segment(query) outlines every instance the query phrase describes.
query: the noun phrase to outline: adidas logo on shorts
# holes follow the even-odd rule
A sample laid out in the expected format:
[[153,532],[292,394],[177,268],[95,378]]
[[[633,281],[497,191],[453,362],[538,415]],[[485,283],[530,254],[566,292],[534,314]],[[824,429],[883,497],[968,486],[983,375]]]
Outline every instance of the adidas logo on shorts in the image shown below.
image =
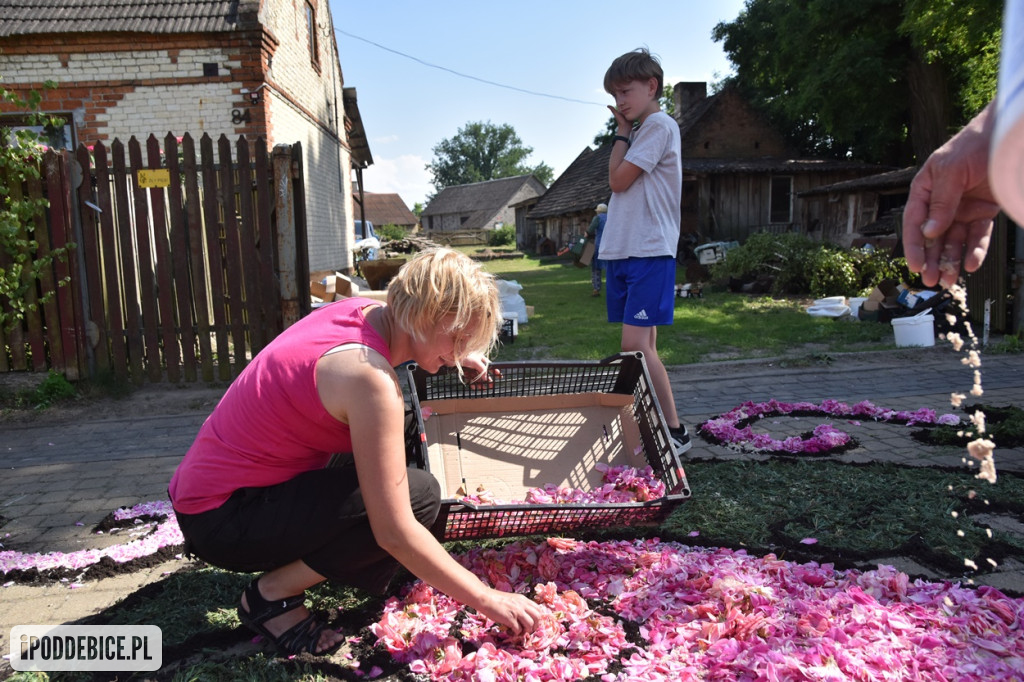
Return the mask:
[[639,320],[647,320],[649,319],[645,309],[643,309],[634,315],[634,319]]

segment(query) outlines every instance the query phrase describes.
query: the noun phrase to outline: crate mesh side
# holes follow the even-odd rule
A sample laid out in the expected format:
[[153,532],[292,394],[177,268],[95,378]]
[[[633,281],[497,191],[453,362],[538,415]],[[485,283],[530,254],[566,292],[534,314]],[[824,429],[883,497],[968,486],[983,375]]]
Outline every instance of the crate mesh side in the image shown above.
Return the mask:
[[417,374],[415,381],[419,401],[427,401],[454,398],[479,397],[514,397],[595,392],[613,392],[622,368],[620,364],[605,365],[576,363],[542,364],[525,363],[495,364],[502,373],[502,378],[486,388],[472,388],[462,383],[455,372],[444,372],[433,375]]
[[[451,540],[577,532],[584,529],[589,530],[627,526],[633,526],[657,524],[675,508],[678,502],[669,504],[654,504],[623,508],[594,507],[590,508],[569,507],[563,508],[531,508],[527,506],[513,509],[505,508],[498,510],[454,508],[446,511],[442,539]],[[435,532],[442,530],[436,527]]]

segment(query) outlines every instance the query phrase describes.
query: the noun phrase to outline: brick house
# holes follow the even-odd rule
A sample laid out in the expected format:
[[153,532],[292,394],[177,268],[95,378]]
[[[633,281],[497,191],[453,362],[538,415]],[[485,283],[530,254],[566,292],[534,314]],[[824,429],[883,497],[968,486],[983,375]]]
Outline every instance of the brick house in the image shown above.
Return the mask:
[[[352,267],[352,169],[358,173],[372,162],[361,126],[354,88],[344,88],[328,0],[125,0],[101,5],[87,0],[0,0],[0,72],[4,87],[24,94],[33,89],[42,94],[41,111],[63,116],[67,123],[62,131],[47,131],[55,142],[70,147],[138,138],[143,144],[150,134],[219,138],[223,133],[234,143],[240,135],[265,138],[269,145],[302,143],[310,269],[344,269]],[[4,124],[18,124],[11,105],[0,104]],[[46,81],[56,82],[56,89],[44,89]]]
[[444,188],[427,205],[421,215],[422,227],[428,232],[451,232],[463,230],[492,230],[504,224],[514,225],[516,221],[516,210],[515,205],[544,193],[547,188],[532,175],[516,176]]

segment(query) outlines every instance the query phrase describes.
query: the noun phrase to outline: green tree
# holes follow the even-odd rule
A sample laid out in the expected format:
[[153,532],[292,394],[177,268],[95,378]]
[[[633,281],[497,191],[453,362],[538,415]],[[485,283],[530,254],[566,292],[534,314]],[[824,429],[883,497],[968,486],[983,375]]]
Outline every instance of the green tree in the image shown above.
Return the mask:
[[553,178],[553,168],[542,162],[535,166],[528,166],[524,160],[532,154],[533,149],[524,145],[512,126],[505,124],[499,126],[488,122],[471,122],[463,126],[454,137],[443,140],[433,148],[434,161],[425,167],[432,173],[432,183],[438,192],[447,187],[521,175],[532,174],[545,185],[549,185]]
[[749,100],[764,111],[802,154],[844,157],[901,165],[923,159],[994,96],[1003,0],[977,0],[966,4],[941,0],[801,0],[749,0],[735,21],[717,24],[711,36],[722,44],[736,71],[732,81]]
[[[606,123],[605,129],[594,137],[593,144],[598,147],[611,143],[613,138],[617,132],[617,124],[613,115],[609,115],[609,119]],[[670,116],[674,116],[675,110],[675,102],[673,94],[674,90],[672,84],[665,84],[659,102],[661,109]]]
[[[30,198],[19,191],[24,181],[41,178],[40,165],[45,149],[45,139],[32,128],[38,127],[44,130],[61,130],[64,120],[39,113],[41,98],[38,92],[32,90],[25,99],[17,93],[0,86],[0,100],[12,104],[24,112],[27,126],[15,130],[8,126],[0,126],[0,247],[5,257],[0,266],[0,327],[9,332],[24,319],[25,313],[54,297],[55,291],[37,291],[37,296],[30,295],[55,258],[65,259],[69,248],[73,248],[74,244],[51,250],[50,255],[38,256],[39,245],[34,235],[36,219],[50,204],[45,198]],[[46,87],[55,87],[51,82]]]

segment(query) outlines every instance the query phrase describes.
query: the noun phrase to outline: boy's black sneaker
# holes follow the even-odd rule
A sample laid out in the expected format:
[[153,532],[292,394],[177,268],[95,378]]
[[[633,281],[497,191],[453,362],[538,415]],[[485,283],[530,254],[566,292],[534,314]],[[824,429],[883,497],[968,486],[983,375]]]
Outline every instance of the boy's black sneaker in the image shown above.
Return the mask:
[[690,450],[692,446],[691,438],[684,424],[680,424],[678,428],[669,428],[670,442],[676,455],[680,456]]

